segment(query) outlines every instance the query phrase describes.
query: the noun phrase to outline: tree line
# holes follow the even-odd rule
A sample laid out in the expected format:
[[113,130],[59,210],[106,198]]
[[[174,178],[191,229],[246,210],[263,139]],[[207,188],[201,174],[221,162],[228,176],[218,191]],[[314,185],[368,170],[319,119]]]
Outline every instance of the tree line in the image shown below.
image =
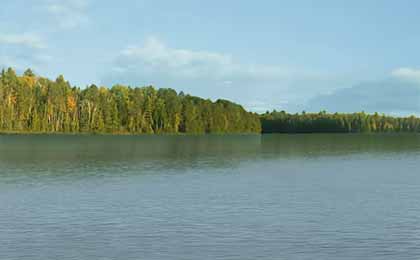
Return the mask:
[[152,87],[135,87],[116,85],[110,88],[91,85],[83,89],[71,86],[61,75],[54,81],[46,78],[37,76],[29,69],[19,76],[10,68],[1,72],[0,85],[0,132],[71,133],[117,133],[121,134],[182,133],[200,134],[205,133],[261,133],[261,127],[259,115],[248,112],[241,106],[226,100],[218,100],[214,102],[210,100],[184,94],[183,92],[178,93],[172,89],[156,89]]
[[295,114],[291,114],[284,111],[279,112],[274,111],[265,113],[260,116],[263,133],[375,133],[398,132],[420,132],[420,118],[412,116],[408,117],[394,117],[383,115],[377,113],[369,114],[362,112],[349,114],[337,113],[331,114],[324,111],[317,113],[308,113],[304,112]]
[[331,114],[324,111],[317,113],[301,113],[291,114],[284,111],[279,112],[275,111],[259,114],[248,112],[241,106],[226,100],[211,101],[166,88],[156,89],[152,86],[144,87],[135,87],[116,85],[110,88],[91,85],[83,89],[72,86],[61,75],[54,81],[44,77],[37,76],[29,69],[19,76],[13,69],[1,70],[0,81],[0,132],[75,133],[144,134],[183,133],[197,134],[210,133],[354,133],[399,132],[420,132],[420,118],[414,117],[394,117],[377,114],[355,113],[349,114],[337,113]]

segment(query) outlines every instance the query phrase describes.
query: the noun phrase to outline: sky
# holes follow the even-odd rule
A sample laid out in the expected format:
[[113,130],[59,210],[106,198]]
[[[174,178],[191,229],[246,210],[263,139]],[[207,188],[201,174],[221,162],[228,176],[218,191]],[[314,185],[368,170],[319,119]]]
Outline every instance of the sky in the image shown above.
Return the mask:
[[12,67],[21,73],[27,68],[32,68],[36,74],[54,79],[61,74],[73,85],[83,88],[91,84],[110,86],[117,84],[140,86],[170,87],[176,90],[214,100],[218,98],[228,99],[241,104],[247,109],[258,112],[275,109],[293,112],[308,111],[350,112],[359,111],[404,115],[420,114],[420,33],[418,33],[420,2],[414,0],[390,1],[362,0],[344,1],[328,0],[310,1],[296,0],[292,1],[270,0],[255,1],[233,0],[194,1],[190,0],[148,0],[103,1],[97,0],[2,0],[0,11],[0,67]]

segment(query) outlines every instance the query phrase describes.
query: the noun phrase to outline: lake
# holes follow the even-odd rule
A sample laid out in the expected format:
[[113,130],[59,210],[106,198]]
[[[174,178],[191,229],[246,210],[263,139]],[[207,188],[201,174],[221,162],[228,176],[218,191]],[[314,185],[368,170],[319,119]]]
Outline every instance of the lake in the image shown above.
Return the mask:
[[313,134],[309,135],[141,136],[110,136],[20,135],[0,136],[0,259],[28,259],[35,260],[58,259],[192,259],[239,259],[414,259],[420,257],[420,135]]

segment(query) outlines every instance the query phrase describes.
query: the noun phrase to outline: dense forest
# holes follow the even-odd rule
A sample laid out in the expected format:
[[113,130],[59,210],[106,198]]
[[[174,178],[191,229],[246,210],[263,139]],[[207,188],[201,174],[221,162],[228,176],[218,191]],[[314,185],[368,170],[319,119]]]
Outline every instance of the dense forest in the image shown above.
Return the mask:
[[392,117],[384,115],[360,113],[346,114],[337,113],[331,114],[325,112],[293,114],[282,111],[267,112],[260,115],[248,112],[241,106],[226,100],[213,101],[179,93],[172,89],[156,89],[152,86],[144,87],[135,87],[116,85],[110,88],[93,85],[83,88],[73,87],[61,75],[54,81],[46,78],[37,76],[29,69],[19,77],[12,68],[0,72],[0,132],[27,133],[104,133],[121,134],[186,133],[197,134],[212,133],[347,133],[404,132],[420,132],[420,118],[414,117]]
[[263,133],[374,133],[397,132],[420,132],[420,118],[414,117],[391,117],[386,115],[360,113],[344,114],[339,113],[331,114],[325,112],[313,113],[290,114],[283,111],[279,112],[274,111],[270,113],[268,112],[260,116]]
[[72,87],[61,75],[54,81],[41,77],[36,76],[30,69],[26,70],[23,75],[19,76],[10,68],[1,72],[0,81],[0,132],[72,133],[109,133],[130,134],[153,133],[257,133],[261,133],[259,115],[245,111],[241,106],[225,100],[213,101],[183,94],[171,89],[156,89],[152,87],[133,87],[118,85],[109,88],[92,85],[83,89]]

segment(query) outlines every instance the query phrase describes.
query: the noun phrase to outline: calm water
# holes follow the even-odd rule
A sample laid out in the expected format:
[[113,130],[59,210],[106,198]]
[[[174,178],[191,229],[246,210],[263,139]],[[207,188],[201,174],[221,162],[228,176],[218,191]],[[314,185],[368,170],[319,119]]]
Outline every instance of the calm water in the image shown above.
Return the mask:
[[420,255],[420,135],[252,135],[240,136],[0,136],[0,260],[31,259],[37,260],[56,259],[201,259],[417,259]]

